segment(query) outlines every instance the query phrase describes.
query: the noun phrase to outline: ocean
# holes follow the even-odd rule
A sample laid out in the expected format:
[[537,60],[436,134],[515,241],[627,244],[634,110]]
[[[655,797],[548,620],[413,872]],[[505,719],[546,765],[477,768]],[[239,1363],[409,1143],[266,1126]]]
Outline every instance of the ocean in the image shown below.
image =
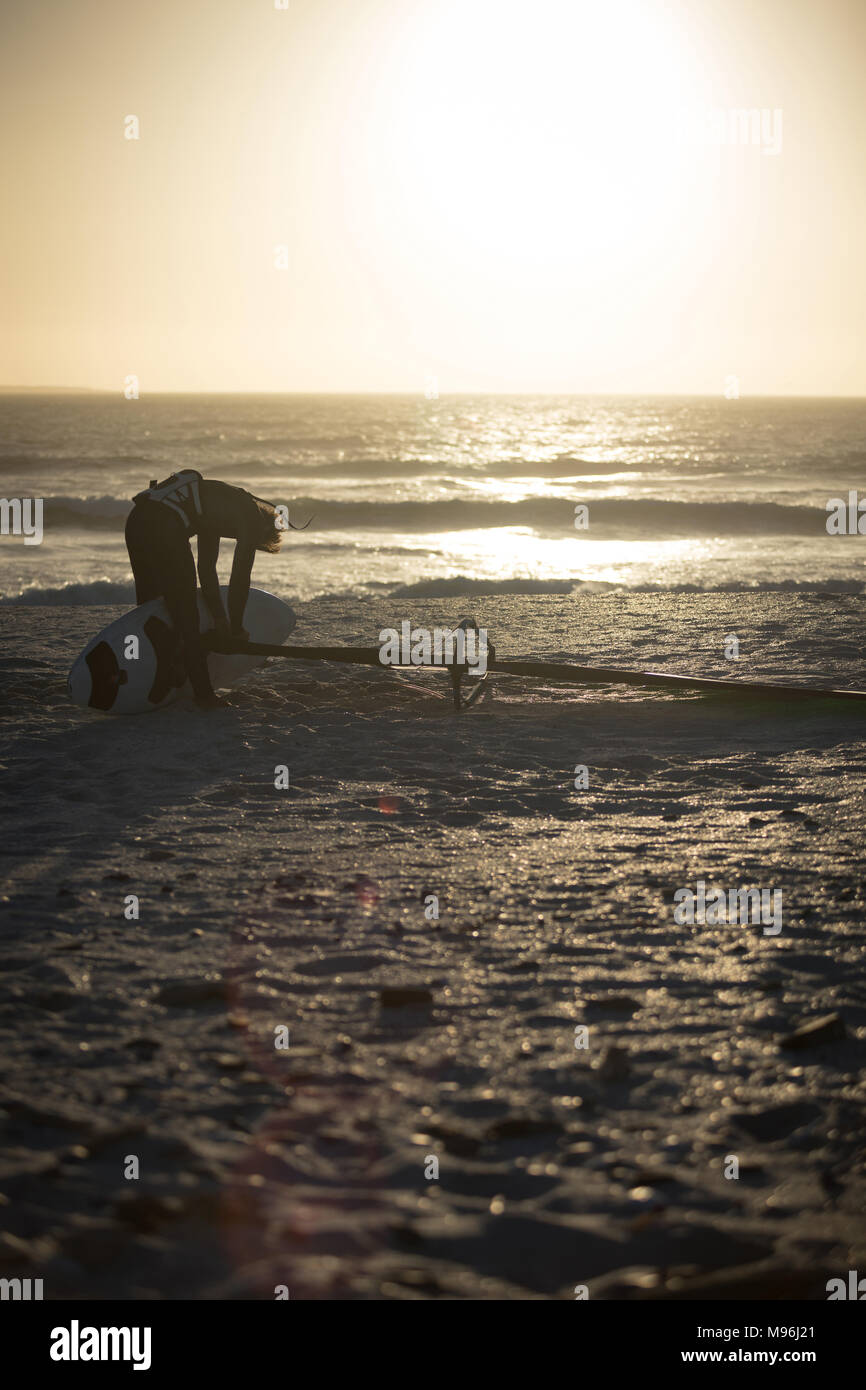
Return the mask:
[[[111,393],[0,394],[0,496],[44,499],[44,540],[31,546],[15,535],[0,535],[0,603],[58,604],[134,603],[122,526],[134,492],[186,465],[288,506],[292,523],[310,528],[290,535],[279,557],[257,556],[253,582],[289,600],[327,595],[436,597],[469,593],[778,591],[808,589],[861,593],[866,585],[866,540],[860,535],[828,535],[826,504],[866,485],[866,401],[845,399],[526,396],[152,395],[133,402]],[[224,544],[220,572],[228,574],[232,543]]]

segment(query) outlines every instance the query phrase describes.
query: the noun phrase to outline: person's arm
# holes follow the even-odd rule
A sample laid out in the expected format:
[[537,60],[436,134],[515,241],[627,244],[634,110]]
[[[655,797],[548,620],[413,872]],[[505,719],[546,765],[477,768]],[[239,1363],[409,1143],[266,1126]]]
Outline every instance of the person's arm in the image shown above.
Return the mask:
[[249,593],[251,572],[255,556],[255,544],[241,535],[236,542],[229,587],[228,602],[228,613],[232,635],[243,635],[243,618]]
[[199,532],[197,544],[199,580],[203,596],[216,628],[223,628],[228,624],[220,593],[217,571],[217,562],[219,551],[220,538],[218,534],[207,531]]

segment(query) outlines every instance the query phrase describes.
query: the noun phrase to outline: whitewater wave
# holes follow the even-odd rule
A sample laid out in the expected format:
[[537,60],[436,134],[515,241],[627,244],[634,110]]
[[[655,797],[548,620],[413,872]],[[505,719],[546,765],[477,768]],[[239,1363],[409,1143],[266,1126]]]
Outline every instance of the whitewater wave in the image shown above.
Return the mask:
[[133,582],[116,582],[104,579],[87,582],[72,582],[56,587],[28,586],[17,594],[0,596],[0,606],[93,606],[122,604],[128,608],[135,607],[135,588]]
[[417,597],[422,598],[493,595],[571,594],[578,582],[570,580],[542,580],[527,578],[517,578],[505,580],[474,579],[463,576],[422,580],[390,589],[390,597]]
[[[482,464],[455,459],[382,457],[348,458],[324,461],[312,457],[309,462],[292,459],[273,465],[280,481],[292,482],[305,474],[320,477],[373,479],[424,477],[444,473],[470,483],[480,478],[522,478],[553,479],[625,473],[635,474],[639,471],[619,461],[611,462],[591,461],[567,455],[561,455],[554,459],[539,460],[509,459],[486,461]],[[250,465],[261,472],[261,464],[257,461]]]
[[121,454],[116,452],[104,453],[96,451],[87,451],[71,456],[46,449],[21,454],[9,453],[0,453],[0,473],[42,470],[53,474],[68,469],[95,468],[101,466],[116,470],[120,467],[141,467],[142,471],[151,474],[154,467],[170,472],[165,463],[161,465],[150,455]]
[[[603,498],[590,501],[577,495],[574,499],[531,497],[512,502],[493,499],[443,499],[375,503],[363,501],[334,501],[301,496],[289,502],[290,511],[307,515],[314,512],[316,530],[357,529],[436,532],[466,529],[529,528],[546,534],[588,538],[601,532],[618,535],[625,531],[657,539],[671,536],[769,534],[811,535],[826,534],[826,512],[815,508],[759,502],[685,502],[662,499]],[[574,505],[587,501],[589,525],[587,530],[575,530]]]
[[[734,594],[779,593],[823,596],[829,598],[860,597],[866,594],[866,580],[826,580],[732,581],[710,584],[688,582],[668,584],[647,582],[633,584],[600,580],[520,578],[489,579],[462,576],[431,577],[399,586],[388,580],[368,580],[352,588],[342,588],[318,595],[329,598],[356,596],[380,591],[392,598],[442,598],[482,596],[563,596],[573,594]],[[126,610],[135,606],[134,583],[103,578],[92,581],[74,581],[55,587],[28,586],[15,594],[0,595],[0,606],[101,606],[122,605]]]
[[[816,537],[826,533],[826,512],[820,508],[764,502],[688,502],[657,498],[602,498],[598,499],[531,497],[511,502],[478,498],[454,498],[390,502],[344,501],[304,496],[287,500],[291,515],[314,516],[315,531],[368,530],[379,532],[428,532],[523,527],[550,535],[590,538],[602,533],[608,536],[626,532],[654,539],[698,535],[795,535]],[[66,529],[118,529],[132,503],[113,497],[60,497],[45,498],[45,526]],[[574,530],[574,505],[583,500],[588,507],[589,529]]]
[[122,532],[122,523],[132,507],[131,499],[121,499],[111,496],[87,497],[50,496],[44,499],[44,526],[46,530],[52,527],[69,530],[109,529]]
[[428,578],[390,589],[390,597],[430,598],[472,596],[553,594],[635,594],[800,593],[814,593],[837,597],[860,596],[866,593],[866,581],[832,579],[808,581],[789,579],[777,581],[731,581],[714,584],[702,584],[690,582],[667,584],[649,582],[633,584],[611,581],[566,579],[552,580],[521,579],[491,580],[454,576],[446,578]]

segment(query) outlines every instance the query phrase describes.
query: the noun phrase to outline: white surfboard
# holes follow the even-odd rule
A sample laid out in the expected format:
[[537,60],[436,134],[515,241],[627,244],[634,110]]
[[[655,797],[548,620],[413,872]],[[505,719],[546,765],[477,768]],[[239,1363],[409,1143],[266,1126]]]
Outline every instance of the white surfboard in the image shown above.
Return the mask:
[[[135,714],[163,708],[192,691],[179,660],[179,643],[163,599],[156,599],[145,603],[108,626],[89,642],[71,669],[66,685],[73,701],[80,706],[112,714]],[[281,644],[295,627],[297,617],[288,605],[268,592],[251,587],[242,623],[253,643]],[[207,660],[214,690],[229,688],[254,668],[264,665],[267,657],[211,654]],[[200,590],[198,600],[200,631],[206,631],[213,624]],[[135,646],[127,639],[137,637],[138,656],[130,656]],[[228,588],[222,587],[223,604],[227,603]]]

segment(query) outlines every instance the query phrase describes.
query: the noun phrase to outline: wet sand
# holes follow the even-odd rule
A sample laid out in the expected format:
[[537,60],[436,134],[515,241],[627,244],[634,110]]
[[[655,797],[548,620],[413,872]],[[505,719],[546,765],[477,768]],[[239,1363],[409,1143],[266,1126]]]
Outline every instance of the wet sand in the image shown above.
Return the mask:
[[[597,688],[587,692],[494,677],[490,697],[466,716],[377,672],[271,663],[231,692],[231,709],[204,715],[187,705],[129,720],[77,711],[65,697],[64,674],[86,640],[121,609],[0,607],[2,838],[0,1276],[43,1277],[46,1298],[271,1298],[280,1284],[296,1299],[571,1298],[583,1283],[594,1298],[826,1298],[825,1281],[866,1267],[864,797],[866,717],[857,711]],[[864,686],[860,601],[842,597],[716,595],[478,598],[449,613],[432,601],[327,599],[300,606],[295,641],[372,644],[386,624],[454,622],[470,606],[501,652],[735,677],[822,678]],[[777,936],[753,924],[677,925],[673,893],[701,880],[730,889],[752,884],[783,890],[784,922]],[[721,645],[738,633],[743,660],[725,663]],[[139,896],[140,920],[124,920],[127,895]],[[274,788],[276,765],[290,767],[289,790]],[[589,786],[575,790],[575,765],[587,765]],[[739,1159],[739,1178],[725,1178],[727,1155]],[[589,1047],[575,1050],[575,1029],[586,1026]],[[275,1029],[286,1027],[290,1047],[275,1049]],[[795,1030],[829,1016],[813,1037]]]

